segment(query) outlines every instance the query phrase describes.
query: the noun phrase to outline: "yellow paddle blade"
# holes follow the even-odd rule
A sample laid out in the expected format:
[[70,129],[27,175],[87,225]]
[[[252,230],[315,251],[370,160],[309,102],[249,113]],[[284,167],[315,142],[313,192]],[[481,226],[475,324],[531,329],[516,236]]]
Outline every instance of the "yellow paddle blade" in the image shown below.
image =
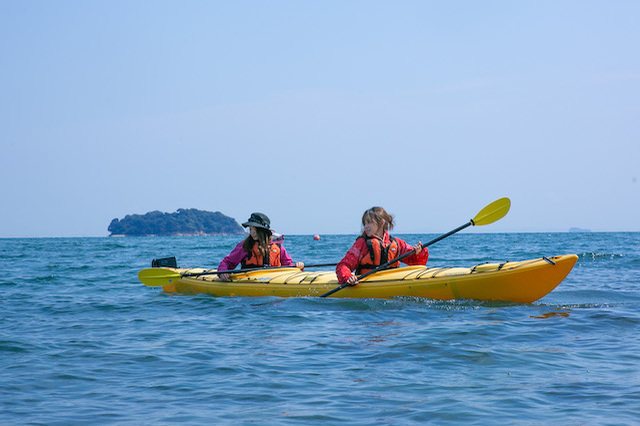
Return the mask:
[[490,224],[500,219],[505,216],[508,212],[510,208],[510,202],[509,198],[505,197],[497,200],[493,202],[485,207],[472,219],[473,225],[480,226]]
[[182,276],[178,273],[167,269],[161,268],[148,268],[140,271],[138,275],[139,280],[144,284],[148,286],[163,286],[168,284],[175,280],[179,279]]

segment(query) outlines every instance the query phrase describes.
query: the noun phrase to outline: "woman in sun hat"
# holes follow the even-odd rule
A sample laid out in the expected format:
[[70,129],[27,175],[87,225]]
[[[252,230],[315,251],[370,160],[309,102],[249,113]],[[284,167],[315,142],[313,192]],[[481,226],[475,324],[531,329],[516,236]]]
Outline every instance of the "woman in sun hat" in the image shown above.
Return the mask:
[[[233,270],[240,263],[242,269],[253,268],[258,268],[268,266],[293,266],[294,264],[291,258],[287,253],[281,241],[273,242],[272,237],[273,232],[270,228],[270,220],[265,214],[257,212],[253,212],[250,217],[242,226],[249,229],[250,233],[245,240],[239,243],[221,262],[217,269],[221,271]],[[219,276],[222,280],[229,281],[229,274],[220,274]],[[304,262],[298,262],[294,265],[300,269],[304,268]]]

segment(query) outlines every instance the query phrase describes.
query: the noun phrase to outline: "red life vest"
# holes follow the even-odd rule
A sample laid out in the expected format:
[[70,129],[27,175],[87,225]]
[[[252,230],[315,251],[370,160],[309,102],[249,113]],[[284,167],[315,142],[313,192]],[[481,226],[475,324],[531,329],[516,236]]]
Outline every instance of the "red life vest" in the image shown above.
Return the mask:
[[258,247],[258,242],[255,242],[252,251],[241,263],[243,269],[248,268],[259,267],[264,265],[273,266],[282,266],[280,260],[280,245],[272,243],[269,247],[269,252],[262,256],[260,254]]
[[[396,258],[399,256],[399,246],[395,238],[389,235],[389,243],[386,247],[378,238],[370,238],[366,236],[361,236],[358,238],[364,238],[369,252],[360,260],[361,261],[355,272],[357,276],[368,272],[376,267]],[[399,262],[395,262],[388,267],[392,268],[396,268],[399,266]]]

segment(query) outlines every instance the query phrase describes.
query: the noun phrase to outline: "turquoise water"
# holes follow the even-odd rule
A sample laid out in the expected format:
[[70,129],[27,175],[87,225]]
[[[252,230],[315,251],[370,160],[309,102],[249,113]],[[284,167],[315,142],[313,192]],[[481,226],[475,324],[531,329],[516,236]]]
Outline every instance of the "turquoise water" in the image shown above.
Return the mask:
[[[535,257],[574,253],[580,257],[569,277],[548,296],[532,304],[489,303],[465,300],[444,302],[425,299],[355,300],[309,298],[216,298],[204,295],[171,295],[139,283],[136,273],[158,257],[177,256],[180,266],[213,267],[239,240],[232,237],[0,239],[2,307],[0,311],[0,424],[354,424],[407,424],[472,422],[482,424],[631,424],[640,420],[640,233],[458,234],[431,246],[429,266],[469,266],[488,261],[523,260]],[[311,263],[338,262],[355,237],[338,235],[314,241],[311,236],[286,236],[285,245],[295,260]],[[397,235],[412,243],[431,240],[436,235]]]

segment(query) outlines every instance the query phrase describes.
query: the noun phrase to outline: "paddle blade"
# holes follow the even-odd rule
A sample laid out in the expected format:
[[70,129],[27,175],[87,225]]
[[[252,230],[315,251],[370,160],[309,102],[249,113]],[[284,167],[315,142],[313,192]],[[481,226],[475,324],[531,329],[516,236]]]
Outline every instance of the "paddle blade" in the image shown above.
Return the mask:
[[500,219],[505,216],[508,212],[510,208],[510,202],[509,198],[505,197],[497,200],[493,202],[485,207],[472,219],[473,225],[480,226],[490,224]]
[[138,275],[139,280],[144,284],[148,286],[163,286],[168,284],[175,280],[179,279],[182,276],[178,273],[166,269],[160,268],[148,268],[140,271]]

